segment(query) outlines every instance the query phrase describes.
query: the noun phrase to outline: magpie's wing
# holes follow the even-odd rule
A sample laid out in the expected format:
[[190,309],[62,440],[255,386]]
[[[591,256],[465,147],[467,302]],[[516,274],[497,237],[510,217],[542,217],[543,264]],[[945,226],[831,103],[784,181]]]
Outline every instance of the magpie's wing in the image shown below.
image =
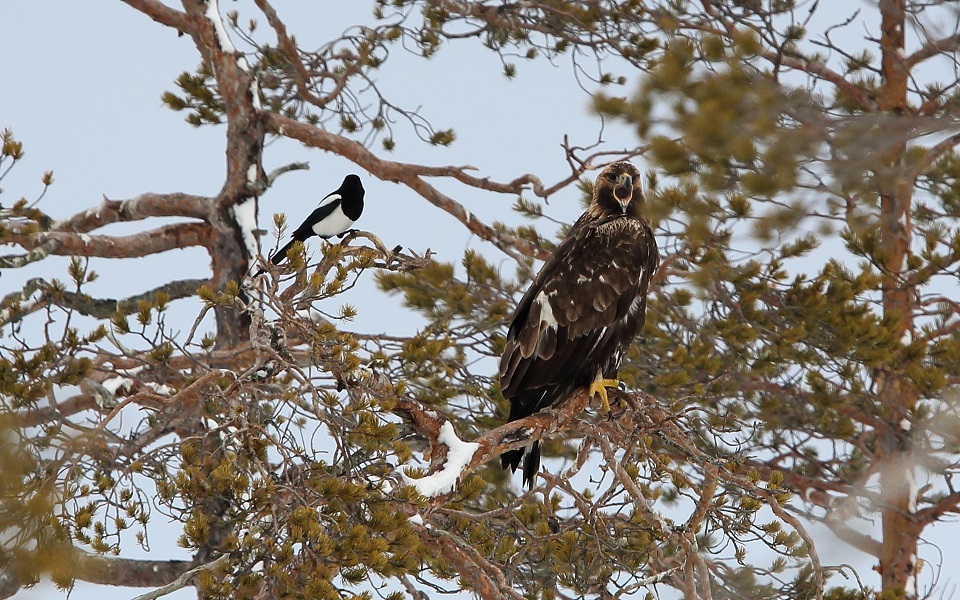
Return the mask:
[[334,193],[324,198],[319,205],[293,233],[293,238],[302,241],[315,235],[313,228],[315,225],[328,217],[340,206],[342,200],[340,194]]

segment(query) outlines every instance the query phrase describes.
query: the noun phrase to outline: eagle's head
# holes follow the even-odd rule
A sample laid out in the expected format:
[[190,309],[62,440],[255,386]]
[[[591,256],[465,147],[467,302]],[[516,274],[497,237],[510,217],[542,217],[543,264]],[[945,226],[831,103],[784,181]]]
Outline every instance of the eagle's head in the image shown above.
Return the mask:
[[640,183],[640,172],[629,162],[621,161],[606,166],[597,177],[594,187],[593,198],[589,211],[594,218],[600,218],[619,215],[630,214],[639,217],[640,213],[640,206],[643,201],[643,193]]

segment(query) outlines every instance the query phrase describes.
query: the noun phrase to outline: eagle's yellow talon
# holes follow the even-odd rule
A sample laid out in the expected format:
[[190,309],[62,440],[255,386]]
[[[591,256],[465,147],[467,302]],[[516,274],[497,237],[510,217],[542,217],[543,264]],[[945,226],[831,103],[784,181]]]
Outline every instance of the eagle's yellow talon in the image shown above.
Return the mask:
[[590,399],[596,394],[600,395],[602,406],[607,413],[611,412],[606,388],[614,388],[618,387],[620,382],[615,379],[605,379],[600,374],[591,384],[589,389]]

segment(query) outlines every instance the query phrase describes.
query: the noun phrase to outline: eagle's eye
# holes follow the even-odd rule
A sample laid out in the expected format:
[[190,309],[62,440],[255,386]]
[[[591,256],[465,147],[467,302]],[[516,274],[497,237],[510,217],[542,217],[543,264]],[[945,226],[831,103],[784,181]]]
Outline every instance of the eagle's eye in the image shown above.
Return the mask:
[[616,181],[617,177],[614,173],[610,172],[605,175],[606,179],[610,180],[611,181]]

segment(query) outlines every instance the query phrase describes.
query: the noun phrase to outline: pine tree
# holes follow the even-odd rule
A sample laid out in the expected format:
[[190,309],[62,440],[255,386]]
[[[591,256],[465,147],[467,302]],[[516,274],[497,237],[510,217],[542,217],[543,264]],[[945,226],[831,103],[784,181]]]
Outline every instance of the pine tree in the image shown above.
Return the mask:
[[[312,50],[298,46],[291,24],[267,0],[255,0],[255,15],[224,14],[213,0],[183,0],[182,10],[151,0],[127,0],[133,10],[192,39],[201,60],[162,100],[194,126],[224,126],[227,172],[216,196],[146,193],[65,216],[45,214],[39,197],[0,208],[0,239],[19,251],[0,258],[2,269],[38,270],[54,256],[70,257],[65,280],[36,276],[0,303],[0,483],[0,595],[7,597],[47,576],[66,589],[76,580],[168,590],[193,585],[200,597],[425,598],[466,590],[482,598],[643,598],[917,598],[938,584],[938,555],[920,548],[921,537],[960,506],[951,481],[958,462],[959,305],[954,301],[960,254],[955,72],[935,69],[934,58],[956,65],[960,36],[937,32],[950,6],[893,0],[846,15],[792,2],[377,2],[374,23]],[[664,259],[654,283],[646,325],[620,375],[626,384],[611,418],[590,406],[583,390],[551,410],[509,425],[494,371],[515,301],[557,240],[546,199],[588,193],[595,167],[618,157],[646,166],[648,206]],[[457,136],[385,97],[375,77],[402,48],[425,57],[477,40],[501,58],[507,77],[523,77],[516,61],[571,57],[607,126],[635,129],[638,146],[621,151],[564,144],[570,174],[552,185],[529,173],[501,182],[464,167],[417,165],[384,158],[413,132],[429,145],[448,146]],[[260,202],[276,179],[302,163],[265,172],[270,139],[282,137],[340,155],[380,179],[402,184],[487,244],[454,262],[435,260],[428,249],[388,247],[373,233],[353,232],[310,261],[297,244],[290,261],[256,278]],[[132,259],[190,245],[210,254],[210,277],[178,281],[161,272],[150,288],[130,298],[93,298],[90,258]],[[372,280],[424,325],[414,334],[356,331],[346,294],[362,277]],[[823,564],[809,527],[816,522],[874,561],[881,577],[873,590],[848,566]],[[126,559],[121,541],[131,531],[142,545],[168,517],[178,526],[190,561]],[[532,492],[511,484],[495,457],[542,437],[547,467]],[[485,223],[447,192],[453,184],[514,205],[502,222]],[[15,184],[24,145],[4,131],[0,177]],[[167,216],[168,224],[121,237],[101,230],[112,224],[141,222]],[[173,306],[194,307],[189,330],[171,324]]]

